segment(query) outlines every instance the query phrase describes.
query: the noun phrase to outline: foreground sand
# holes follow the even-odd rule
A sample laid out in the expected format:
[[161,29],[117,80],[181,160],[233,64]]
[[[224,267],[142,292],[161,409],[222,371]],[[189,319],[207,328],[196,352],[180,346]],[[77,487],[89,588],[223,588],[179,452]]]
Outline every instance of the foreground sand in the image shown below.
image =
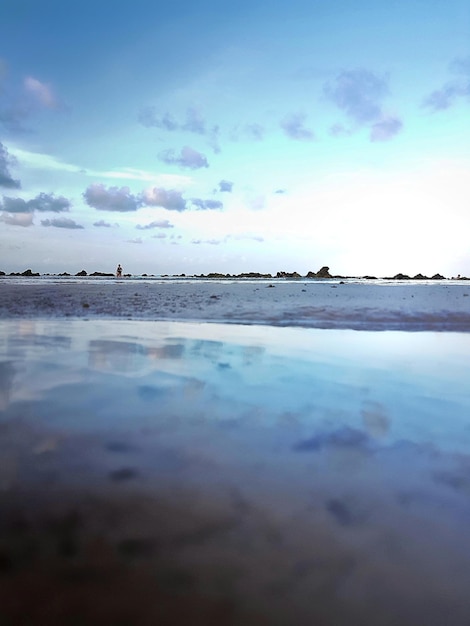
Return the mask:
[[107,283],[43,283],[13,284],[6,281],[0,283],[0,319],[23,317],[49,318],[54,317],[147,319],[200,320],[216,322],[247,323],[324,328],[439,330],[470,331],[470,284],[346,284],[289,282],[265,283],[222,282],[178,283],[143,283],[124,281]]
[[[20,283],[0,282],[0,624],[54,626],[155,626],[199,625],[400,626],[467,626],[470,613],[470,506],[469,285],[385,285],[289,283],[123,283]],[[398,329],[424,332],[376,332],[356,329]]]

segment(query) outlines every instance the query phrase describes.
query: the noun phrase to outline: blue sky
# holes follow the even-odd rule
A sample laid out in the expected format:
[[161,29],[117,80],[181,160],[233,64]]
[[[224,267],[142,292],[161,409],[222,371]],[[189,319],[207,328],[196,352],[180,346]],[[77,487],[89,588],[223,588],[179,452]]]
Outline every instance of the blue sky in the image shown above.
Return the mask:
[[119,261],[128,273],[174,274],[296,271],[303,273],[328,265],[334,274],[470,274],[470,7],[467,0],[371,2],[293,0],[290,4],[266,0],[225,4],[214,0],[164,3],[147,0],[122,1],[4,0],[0,5],[0,269],[9,272],[30,268],[42,272],[113,271]]

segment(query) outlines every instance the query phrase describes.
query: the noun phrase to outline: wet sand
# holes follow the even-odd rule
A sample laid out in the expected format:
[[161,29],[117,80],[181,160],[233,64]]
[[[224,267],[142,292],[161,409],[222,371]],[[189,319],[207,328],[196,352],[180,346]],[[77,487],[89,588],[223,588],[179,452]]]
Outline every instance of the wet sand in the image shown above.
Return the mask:
[[468,389],[470,333],[367,332],[218,324],[105,320],[23,319],[0,321],[0,574],[0,615],[4,624],[275,624],[324,625],[467,624],[470,611],[470,541],[468,530],[470,507],[470,400]]
[[458,284],[399,284],[304,282],[199,282],[166,283],[126,281],[84,282],[59,281],[52,283],[30,280],[29,284],[17,284],[5,280],[0,282],[0,320],[15,317],[74,317],[91,319],[102,318],[203,321],[249,324],[253,323],[280,326],[299,326],[317,328],[336,328],[470,331],[470,285],[466,283]]

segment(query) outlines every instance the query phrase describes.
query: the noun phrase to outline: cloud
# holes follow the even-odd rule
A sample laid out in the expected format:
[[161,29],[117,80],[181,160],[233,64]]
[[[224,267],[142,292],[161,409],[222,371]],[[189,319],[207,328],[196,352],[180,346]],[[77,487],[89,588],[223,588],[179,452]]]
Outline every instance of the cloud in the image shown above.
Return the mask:
[[434,112],[446,110],[452,106],[460,95],[462,95],[458,87],[457,89],[455,85],[447,84],[440,89],[434,91],[425,98],[423,102],[423,107],[430,109]]
[[38,102],[44,107],[52,109],[56,108],[58,103],[50,87],[37,79],[32,77],[26,77],[24,80],[24,86],[27,92],[33,95],[37,102]]
[[203,135],[207,134],[206,123],[201,114],[197,109],[193,108],[188,108],[186,114],[186,119],[182,127],[183,130],[194,133]]
[[56,197],[52,194],[40,193],[38,196],[28,201],[21,198],[3,197],[3,201],[0,206],[3,210],[9,213],[33,213],[34,211],[45,212],[60,212],[69,211],[71,205],[70,201],[63,197],[62,196]]
[[140,238],[129,239],[131,240],[127,240],[126,239],[127,243],[136,244],[142,244],[143,242],[142,238],[138,237]]
[[223,204],[221,201],[209,199],[205,200],[198,198],[193,198],[189,201],[200,210],[217,210],[223,208]]
[[234,183],[230,181],[224,180],[222,180],[218,183],[219,187],[219,191],[222,192],[232,192],[233,187]]
[[170,112],[158,113],[156,107],[142,107],[137,120],[144,126],[148,128],[155,127],[169,132],[180,131],[207,137],[210,146],[215,153],[220,153],[220,148],[218,142],[220,128],[216,125],[208,126],[207,122],[199,110],[193,107],[187,108],[184,119],[178,121]]
[[190,243],[198,245],[202,244],[217,245],[218,245],[224,242],[224,239],[220,240],[221,239],[208,239],[204,240],[198,239],[192,239]]
[[314,133],[305,126],[306,115],[302,114],[292,114],[285,117],[280,123],[280,125],[286,135],[293,139],[303,141],[310,141],[314,139]]
[[159,187],[153,187],[144,191],[142,195],[142,202],[148,206],[159,206],[166,209],[181,212],[186,209],[186,201],[182,196],[181,192],[174,190],[169,190]]
[[243,130],[246,136],[256,141],[260,141],[264,138],[265,134],[265,129],[261,124],[257,123],[251,123],[244,126]]
[[23,89],[17,94],[10,92],[5,85],[3,91],[0,84],[0,95],[2,98],[0,113],[0,125],[9,131],[15,133],[28,133],[32,130],[24,125],[25,121],[33,115],[37,111],[45,109],[59,109],[60,103],[50,87],[36,78],[28,75],[22,82]]
[[470,78],[470,56],[462,58],[457,58],[453,59],[449,65],[449,69],[452,73],[460,75],[464,75],[466,78]]
[[135,227],[140,230],[148,230],[157,228],[161,228],[165,229],[174,228],[174,225],[169,222],[169,220],[161,220],[159,221],[152,221],[150,224],[142,225],[139,224]]
[[0,221],[10,225],[16,226],[27,227],[33,224],[33,213],[15,213],[15,214],[4,212],[0,215]]
[[456,58],[449,63],[449,72],[457,77],[447,82],[440,88],[434,91],[423,100],[422,106],[434,112],[444,111],[454,105],[460,98],[470,97],[470,57]]
[[178,165],[183,168],[196,169],[205,168],[209,167],[207,159],[203,154],[188,146],[184,146],[181,151],[180,155],[175,154],[174,150],[167,150],[160,153],[159,158],[164,162],[171,165]]
[[57,218],[41,220],[41,225],[47,227],[52,227],[68,229],[83,229],[84,227],[78,224],[73,220],[69,218],[59,217],[61,218]]
[[230,134],[230,138],[234,141],[238,141],[245,138],[245,139],[253,141],[261,141],[264,139],[266,131],[264,127],[258,123],[248,123],[250,124],[238,125],[234,126]]
[[95,178],[101,178],[133,180],[143,181],[155,184],[163,185],[186,186],[192,182],[190,176],[179,174],[156,174],[155,172],[126,167],[114,170],[96,170],[85,168],[83,166],[65,162],[49,154],[29,151],[10,145],[10,153],[13,155],[12,160],[16,159],[24,165],[39,171],[50,171],[67,172],[89,176]]
[[[113,226],[112,224],[107,222],[103,220],[99,220],[99,221],[93,223],[93,226],[98,227],[102,227],[109,228]],[[114,224],[114,226],[119,226],[118,224]]]
[[0,142],[0,187],[8,188],[13,189],[19,189],[21,186],[19,180],[13,179],[11,175],[9,170],[9,166],[15,163],[15,159],[9,153],[6,147]]
[[186,131],[192,133],[203,135],[208,133],[206,122],[199,110],[190,106],[186,111],[185,119],[181,121],[176,120],[172,114],[168,112],[162,113],[158,113],[156,107],[149,106],[141,109],[137,120],[144,126],[149,128],[152,127],[159,128],[168,131]]
[[170,113],[158,114],[155,107],[148,106],[141,109],[141,110],[138,116],[138,121],[144,126],[148,128],[155,127],[170,131],[178,130],[180,126]]
[[32,207],[28,202],[21,198],[15,198],[3,196],[3,199],[1,209],[11,214],[15,213],[32,213],[33,211]]
[[133,195],[128,187],[109,187],[108,189],[102,184],[94,183],[89,186],[83,194],[83,197],[88,205],[96,209],[109,211],[126,212],[135,211],[142,206],[141,199]]
[[56,197],[52,194],[41,193],[27,203],[31,208],[33,210],[44,212],[54,212],[56,213],[69,211],[71,206],[70,200],[62,196]]
[[370,133],[370,140],[373,142],[386,141],[392,138],[402,130],[403,124],[401,120],[396,117],[385,117],[372,125]]
[[154,235],[152,235],[152,238],[161,239],[165,239],[167,237],[166,233],[158,233]]
[[382,99],[388,92],[388,81],[386,77],[377,75],[370,71],[362,69],[341,71],[332,81],[325,84],[324,93],[337,107],[358,124],[370,123],[377,120],[382,116],[381,103]]

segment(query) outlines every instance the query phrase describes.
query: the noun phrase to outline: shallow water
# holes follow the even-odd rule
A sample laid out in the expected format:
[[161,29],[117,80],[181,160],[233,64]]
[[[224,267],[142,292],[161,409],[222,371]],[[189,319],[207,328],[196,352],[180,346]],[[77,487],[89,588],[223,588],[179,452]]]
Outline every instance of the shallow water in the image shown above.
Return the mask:
[[[470,333],[377,332],[162,322],[9,320],[0,322],[0,476],[3,519],[20,510],[41,553],[45,539],[37,527],[43,518],[64,519],[73,509],[81,520],[73,532],[78,560],[89,535],[102,537],[126,565],[153,566],[159,574],[150,581],[176,594],[195,592],[234,602],[239,623],[250,621],[237,612],[260,613],[271,623],[322,624],[467,624],[470,611],[470,394],[467,387],[470,368]],[[16,573],[32,564],[21,552],[7,553]],[[3,526],[0,554],[11,546],[9,526]]]

